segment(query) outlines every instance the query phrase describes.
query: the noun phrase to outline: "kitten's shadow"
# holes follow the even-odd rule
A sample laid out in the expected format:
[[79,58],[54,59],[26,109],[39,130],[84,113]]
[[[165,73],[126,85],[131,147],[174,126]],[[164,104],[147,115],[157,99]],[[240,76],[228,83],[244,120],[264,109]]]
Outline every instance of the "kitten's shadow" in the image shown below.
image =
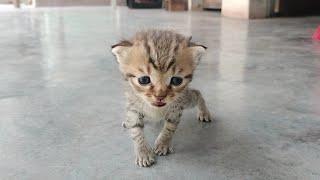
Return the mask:
[[175,147],[176,151],[180,153],[197,154],[201,155],[204,154],[204,150],[216,149],[216,139],[219,128],[219,118],[215,118],[212,122],[203,122],[199,121],[193,113],[186,113],[182,120],[173,140],[173,146]]
[[250,133],[244,132],[242,128],[236,129],[234,125],[230,126],[230,120],[223,120],[223,118],[215,118],[213,122],[209,123],[204,123],[197,120],[192,113],[187,112],[183,118],[183,120],[180,125],[173,140],[173,147],[175,148],[174,161],[184,164],[192,164],[196,163],[199,168],[206,169],[209,167],[218,166],[224,168],[228,171],[233,171],[234,169],[238,169],[242,171],[252,171],[259,172],[265,168],[270,169],[274,172],[278,172],[278,168],[274,168],[274,164],[266,164],[266,161],[271,158],[267,154],[269,151],[268,147],[256,143],[256,137],[250,135]]

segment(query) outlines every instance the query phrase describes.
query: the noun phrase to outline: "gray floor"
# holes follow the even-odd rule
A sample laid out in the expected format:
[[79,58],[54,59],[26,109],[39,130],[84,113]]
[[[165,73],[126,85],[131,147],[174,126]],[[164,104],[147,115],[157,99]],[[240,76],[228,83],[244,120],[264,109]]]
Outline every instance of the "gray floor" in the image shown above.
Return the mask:
[[[169,179],[320,179],[320,48],[310,40],[311,34],[320,21],[320,17],[288,18],[280,18],[248,21],[223,18],[216,12],[183,12],[169,13],[162,10],[129,10],[125,8],[106,8],[72,8],[7,11],[0,14],[0,179]],[[193,39],[208,46],[208,52],[199,66],[192,86],[202,91],[217,121],[210,124],[202,124],[196,120],[195,110],[186,111],[174,140],[175,154],[157,158],[157,164],[149,168],[141,168],[133,164],[133,148],[127,131],[120,126],[124,116],[124,101],[122,86],[122,79],[117,69],[117,64],[110,52],[110,45],[140,29],[149,27],[172,28],[184,33],[193,35]],[[156,125],[145,128],[151,144],[154,140],[161,126]]]

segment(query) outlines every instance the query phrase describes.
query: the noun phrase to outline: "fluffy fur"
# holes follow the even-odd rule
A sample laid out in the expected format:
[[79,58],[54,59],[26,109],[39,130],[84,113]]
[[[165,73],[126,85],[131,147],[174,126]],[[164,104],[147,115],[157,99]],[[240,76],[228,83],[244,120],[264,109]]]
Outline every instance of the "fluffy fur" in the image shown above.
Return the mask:
[[[206,47],[191,42],[191,37],[186,37],[173,31],[159,30],[148,30],[136,33],[131,39],[122,41],[112,47],[112,52],[116,57],[119,64],[119,68],[124,78],[128,82],[126,87],[127,109],[127,119],[122,125],[130,130],[132,139],[135,147],[136,159],[136,164],[145,167],[149,166],[155,162],[154,153],[158,155],[166,155],[173,152],[171,145],[172,139],[181,117],[183,109],[197,106],[198,110],[198,118],[200,121],[207,122],[211,121],[211,117],[201,93],[199,91],[188,88],[188,84],[192,81],[194,71],[201,57],[205,52]],[[148,145],[143,132],[144,125],[146,121],[160,121],[165,120],[164,126],[155,143],[155,147],[152,150]],[[145,84],[141,84],[138,79],[142,77],[148,77],[151,83]],[[173,76],[182,79],[181,83],[177,85],[172,83]]]

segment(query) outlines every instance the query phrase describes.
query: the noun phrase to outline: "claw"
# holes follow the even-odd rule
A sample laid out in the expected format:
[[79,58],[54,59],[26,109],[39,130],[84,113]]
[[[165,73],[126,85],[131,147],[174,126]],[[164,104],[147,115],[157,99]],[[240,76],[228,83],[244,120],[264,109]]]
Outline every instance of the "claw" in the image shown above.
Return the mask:
[[150,154],[140,154],[142,155],[137,155],[136,158],[135,163],[140,166],[143,167],[147,167],[155,163],[155,159],[152,156],[154,155]]
[[209,112],[199,112],[198,115],[198,120],[202,122],[211,122],[212,118],[213,117],[211,117]]
[[160,156],[164,156],[170,154],[172,154],[174,152],[173,148],[171,148],[166,145],[158,145],[157,147],[156,145],[155,151],[154,151],[156,155]]

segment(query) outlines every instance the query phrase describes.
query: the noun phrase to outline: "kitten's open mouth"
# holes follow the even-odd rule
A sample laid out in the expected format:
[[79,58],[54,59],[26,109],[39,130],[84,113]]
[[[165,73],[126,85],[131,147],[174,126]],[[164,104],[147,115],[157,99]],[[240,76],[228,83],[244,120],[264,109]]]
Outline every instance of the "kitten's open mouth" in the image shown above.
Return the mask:
[[152,105],[157,107],[161,107],[166,105],[166,103],[162,102],[156,102],[152,103]]

